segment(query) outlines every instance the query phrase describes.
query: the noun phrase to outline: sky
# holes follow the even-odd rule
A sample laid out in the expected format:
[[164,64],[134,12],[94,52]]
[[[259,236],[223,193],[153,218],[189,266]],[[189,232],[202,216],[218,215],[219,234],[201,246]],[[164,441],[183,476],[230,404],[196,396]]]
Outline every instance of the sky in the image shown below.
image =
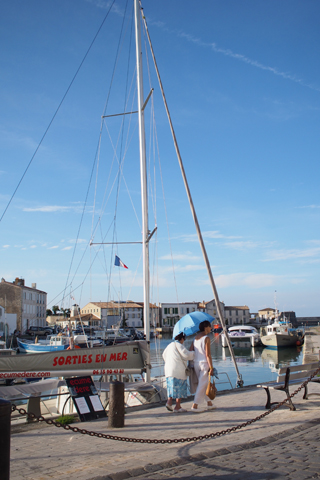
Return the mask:
[[[320,114],[320,32],[319,27],[320,5],[317,0],[291,0],[260,2],[253,0],[200,0],[196,3],[189,0],[144,0],[143,7],[181,154],[220,300],[229,306],[247,305],[252,313],[266,307],[295,312],[297,316],[319,316],[320,208],[319,190]],[[126,300],[143,301],[141,244],[116,242],[141,242],[141,208],[137,114],[101,119],[102,116],[136,110],[134,55],[131,0],[109,0],[14,0],[3,3],[0,24],[1,51],[0,128],[0,277],[12,282],[16,277],[24,278],[27,286],[34,283],[48,294],[48,308],[57,305],[68,309],[75,302],[82,307],[90,301]],[[157,229],[150,243],[151,302],[210,301],[213,297],[178,165],[150,53],[144,61],[144,98],[154,88],[145,113],[149,200],[149,230]],[[113,266],[116,253],[129,269]]]

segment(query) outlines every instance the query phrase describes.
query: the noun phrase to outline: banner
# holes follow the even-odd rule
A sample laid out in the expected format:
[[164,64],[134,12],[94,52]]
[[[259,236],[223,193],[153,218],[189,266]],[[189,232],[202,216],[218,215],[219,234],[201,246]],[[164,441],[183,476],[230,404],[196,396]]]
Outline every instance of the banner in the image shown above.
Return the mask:
[[25,378],[33,378],[81,375],[96,375],[128,373],[139,373],[146,367],[147,354],[149,346],[145,340],[121,343],[117,345],[94,348],[86,348],[31,354],[7,356],[0,357],[0,379]]

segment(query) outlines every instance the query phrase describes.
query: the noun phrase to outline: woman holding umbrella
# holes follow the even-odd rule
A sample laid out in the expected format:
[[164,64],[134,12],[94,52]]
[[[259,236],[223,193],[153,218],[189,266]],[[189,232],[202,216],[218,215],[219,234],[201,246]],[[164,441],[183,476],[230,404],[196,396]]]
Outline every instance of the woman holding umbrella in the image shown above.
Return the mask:
[[[180,333],[174,337],[174,341],[167,346],[163,353],[163,357],[165,364],[165,372],[167,387],[167,392],[168,400],[166,404],[167,409],[175,413],[182,413],[187,411],[181,407],[181,398],[187,398],[187,380],[186,369],[188,360],[193,360],[195,353],[186,349],[183,344],[186,338],[184,333]],[[173,397],[176,401],[175,408],[173,408]]]
[[191,409],[192,412],[203,412],[205,409],[198,406],[206,399],[207,401],[207,410],[214,409],[213,405],[210,399],[206,395],[206,390],[208,382],[208,373],[213,376],[213,370],[212,359],[210,349],[210,340],[208,335],[211,331],[211,325],[210,321],[206,320],[199,324],[199,331],[196,335],[190,349],[190,350],[195,352],[194,363],[194,367],[198,380],[198,385],[195,393],[194,402]]

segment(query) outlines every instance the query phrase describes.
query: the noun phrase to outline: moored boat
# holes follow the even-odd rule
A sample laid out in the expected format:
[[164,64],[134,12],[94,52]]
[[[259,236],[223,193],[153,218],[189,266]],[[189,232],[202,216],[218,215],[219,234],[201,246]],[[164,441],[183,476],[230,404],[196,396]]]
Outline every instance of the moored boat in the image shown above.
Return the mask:
[[265,334],[261,336],[261,340],[262,344],[269,348],[273,348],[275,349],[284,347],[288,347],[296,345],[303,345],[303,332],[299,330],[293,328],[292,323],[285,321],[280,321],[276,320],[273,324],[267,325],[266,332],[264,327],[263,330]]
[[52,335],[46,340],[42,340],[34,342],[27,341],[22,341],[17,338],[19,352],[28,353],[40,353],[47,352],[60,351],[73,348],[87,348],[100,347],[104,345],[104,342],[100,339],[90,339],[85,335],[77,335],[73,337],[73,342],[71,337],[63,335]]
[[[256,346],[260,344],[260,337],[259,333],[256,328],[248,325],[239,325],[228,328],[228,335],[232,343],[236,343],[238,348],[242,346],[245,347],[249,345],[252,346]],[[226,336],[223,332],[221,335],[221,341],[222,347],[226,348],[228,346]]]
[[67,349],[70,345],[70,337],[57,335],[49,338],[51,339],[41,341],[33,342],[26,340],[23,341],[17,338],[18,348],[19,352],[26,353],[39,353],[57,351],[63,350]]
[[12,348],[7,348],[6,343],[7,342],[1,341],[0,342],[0,356],[15,355],[17,351]]
[[213,331],[214,333],[218,333],[222,332],[223,328],[222,329],[222,325],[218,324],[214,324],[213,327]]

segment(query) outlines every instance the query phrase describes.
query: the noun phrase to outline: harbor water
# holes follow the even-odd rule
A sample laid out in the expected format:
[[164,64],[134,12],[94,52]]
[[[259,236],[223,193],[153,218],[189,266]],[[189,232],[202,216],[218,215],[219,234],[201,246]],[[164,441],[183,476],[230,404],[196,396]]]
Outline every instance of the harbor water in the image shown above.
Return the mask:
[[[276,381],[277,375],[277,371],[280,367],[301,364],[303,357],[303,347],[289,347],[276,350],[270,349],[262,346],[256,347],[247,346],[249,347],[233,348],[239,372],[241,374],[244,386],[254,385],[260,383],[271,381]],[[235,388],[237,384],[237,374],[228,348],[223,348],[221,344],[221,338],[220,334],[215,334],[210,334],[211,346],[211,352],[213,360],[213,365],[217,370],[220,378],[216,380],[216,385],[218,390],[224,390]],[[164,376],[164,362],[162,356],[163,351],[172,340],[171,334],[165,334],[159,337],[153,338],[150,342],[151,364],[152,365],[151,378]],[[190,336],[185,341],[184,346],[189,349],[194,337]]]
[[[253,347],[248,347],[234,348],[234,352],[239,372],[242,376],[244,386],[254,385],[259,383],[277,380],[277,370],[282,367],[299,364],[302,364],[302,347],[289,347],[276,350],[270,349],[262,346],[258,347]],[[218,370],[219,378],[216,382],[217,389],[220,390],[235,388],[237,383],[237,374],[228,348],[223,348],[221,344],[221,336],[218,334],[211,334],[211,352],[213,360],[213,366]],[[162,352],[172,340],[171,335],[164,335],[160,338],[151,340],[151,361],[152,367],[151,376],[155,377],[164,375],[164,368],[162,356]],[[184,345],[188,350],[194,337],[187,337]]]

